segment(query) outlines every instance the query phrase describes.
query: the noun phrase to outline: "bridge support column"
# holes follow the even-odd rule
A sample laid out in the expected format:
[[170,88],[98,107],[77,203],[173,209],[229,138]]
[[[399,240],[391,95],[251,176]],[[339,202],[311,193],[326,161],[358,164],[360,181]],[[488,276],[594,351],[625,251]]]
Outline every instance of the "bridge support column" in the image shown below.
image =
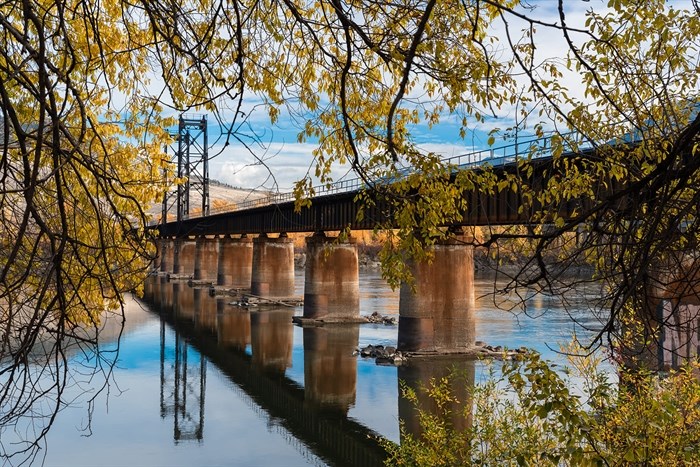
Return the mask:
[[306,254],[304,302],[304,318],[317,319],[327,321],[355,321],[359,319],[359,271],[357,245],[353,238],[340,242],[334,237],[327,237],[321,231],[306,239]]
[[165,273],[173,273],[174,260],[175,240],[171,238],[163,238],[162,241],[161,259],[160,270]]
[[171,273],[173,274],[177,274],[179,269],[180,259],[179,260],[181,246],[182,244],[182,239],[176,238],[173,241],[173,245]]
[[194,269],[194,280],[209,281],[216,281],[217,277],[218,264],[218,238],[197,237],[195,248]]
[[465,351],[475,344],[475,316],[473,247],[470,243],[471,237],[458,235],[434,246],[432,263],[410,263],[409,267],[415,280],[415,294],[409,284],[402,284],[400,290],[398,348],[404,351],[442,352],[447,353]]
[[253,240],[244,235],[240,238],[222,237],[219,244],[218,270],[217,277],[217,285],[241,288],[250,288],[251,284],[253,253]]
[[176,240],[174,253],[176,258],[174,262],[175,263],[173,269],[175,274],[182,275],[186,275],[193,274],[195,258],[195,241],[184,238]]
[[253,240],[253,254],[251,288],[251,294],[269,298],[286,298],[294,295],[294,265],[293,242],[284,232],[279,238],[270,238],[263,234]]
[[163,251],[163,244],[164,240],[159,238],[154,241],[156,250],[151,266],[151,270],[155,272],[159,271],[161,266]]
[[[659,371],[679,368],[691,362],[700,361],[700,252],[691,251],[669,253],[666,264],[657,264],[649,272],[649,276],[654,278],[647,287],[645,300],[631,319],[623,320],[622,329],[629,337],[620,343],[619,352],[626,368],[635,371],[641,368]],[[700,369],[693,372],[700,377]]]

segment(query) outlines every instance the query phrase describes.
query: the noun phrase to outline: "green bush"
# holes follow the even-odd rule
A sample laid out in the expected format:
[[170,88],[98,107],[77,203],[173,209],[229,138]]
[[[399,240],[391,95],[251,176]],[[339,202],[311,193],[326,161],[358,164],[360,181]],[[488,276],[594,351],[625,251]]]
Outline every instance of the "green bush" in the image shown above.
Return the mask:
[[[468,400],[456,400],[451,389],[458,374],[431,380],[425,387],[415,390],[402,385],[402,394],[418,409],[421,434],[410,434],[402,423],[400,444],[384,441],[388,454],[387,465],[436,466],[479,465],[495,466],[520,465],[556,466],[563,465],[700,465],[700,382],[697,377],[697,365],[663,376],[635,373],[634,385],[618,385],[610,382],[607,375],[598,371],[598,362],[590,357],[572,359],[573,369],[557,372],[554,365],[541,359],[538,354],[531,354],[519,361],[503,361],[498,375],[492,366],[486,382],[470,388]],[[459,428],[453,423],[455,412],[470,422]],[[420,403],[426,395],[430,402],[430,411]],[[575,374],[577,385],[571,383]]]

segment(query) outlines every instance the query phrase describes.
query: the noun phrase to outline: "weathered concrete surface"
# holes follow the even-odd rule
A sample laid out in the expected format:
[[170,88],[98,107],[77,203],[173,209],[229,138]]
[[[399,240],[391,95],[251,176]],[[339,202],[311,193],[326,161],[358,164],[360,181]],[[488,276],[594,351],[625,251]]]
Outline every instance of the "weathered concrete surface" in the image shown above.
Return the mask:
[[328,322],[339,321],[358,320],[360,315],[359,298],[359,271],[357,245],[354,239],[350,238],[341,242],[335,237],[327,237],[322,233],[318,233],[306,239],[305,285],[304,294],[304,318],[317,319]]
[[402,284],[400,289],[398,347],[400,351],[445,352],[468,351],[475,344],[475,315],[473,246],[469,244],[471,237],[457,236],[433,247],[434,256],[432,263],[409,263],[415,282],[415,294],[409,284]]
[[194,239],[178,239],[175,244],[176,248],[175,252],[177,259],[175,260],[175,264],[173,268],[173,272],[178,275],[190,275],[194,273],[195,253],[196,245]]
[[219,248],[217,285],[238,288],[251,288],[253,254],[253,239],[244,236],[240,238],[232,238],[227,236],[220,239]]
[[688,363],[697,361],[700,356],[700,305],[691,301],[687,302],[677,302],[666,300],[662,302],[661,319],[663,324],[660,335],[660,366],[664,369],[672,368],[677,369]]
[[217,238],[198,237],[196,241],[194,269],[194,280],[198,280],[215,282],[217,280],[218,266],[218,249],[219,243]]
[[268,238],[265,234],[253,240],[253,254],[251,286],[251,294],[268,298],[286,298],[294,296],[294,264],[293,241],[282,233],[279,238]]
[[639,306],[638,319],[624,324],[626,332],[636,337],[620,344],[620,353],[625,365],[632,369],[641,367],[653,370],[677,369],[700,358],[700,253],[692,251],[669,253],[666,264],[657,264],[650,268],[649,275],[650,279],[646,291],[646,302]]
[[163,238],[162,241],[162,248],[160,270],[165,273],[173,273],[174,260],[175,240],[171,238]]
[[155,246],[156,248],[155,255],[151,264],[151,271],[159,271],[161,267],[163,251],[163,245],[164,239],[155,239]]
[[346,413],[355,402],[356,394],[357,370],[357,357],[352,354],[359,342],[359,325],[328,325],[316,327],[307,327],[303,329],[304,357],[304,376],[305,396],[309,403],[336,410]]

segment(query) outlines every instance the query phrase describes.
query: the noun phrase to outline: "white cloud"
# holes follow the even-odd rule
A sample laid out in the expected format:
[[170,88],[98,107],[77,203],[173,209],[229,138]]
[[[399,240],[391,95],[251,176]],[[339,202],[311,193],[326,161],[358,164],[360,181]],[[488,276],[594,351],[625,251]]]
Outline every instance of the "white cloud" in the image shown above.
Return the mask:
[[295,180],[302,178],[308,169],[312,156],[313,145],[305,144],[298,144],[270,143],[268,148],[254,148],[250,150],[241,144],[234,144],[229,146],[210,162],[210,177],[232,185],[247,188],[262,188],[272,190],[284,190],[289,188]]
[[[218,180],[228,184],[245,188],[257,188],[283,192],[290,191],[293,183],[309,175],[313,179],[314,168],[312,167],[313,159],[312,151],[317,147],[311,143],[285,143],[273,142],[268,144],[266,149],[258,149],[254,155],[242,145],[231,145],[210,161],[210,178]],[[334,164],[333,169],[334,180],[339,180],[345,176],[353,177],[348,165]]]
[[448,143],[438,143],[430,142],[432,143],[418,144],[419,149],[426,152],[434,153],[446,158],[453,157],[459,155],[471,153],[477,150],[475,147],[471,146]]

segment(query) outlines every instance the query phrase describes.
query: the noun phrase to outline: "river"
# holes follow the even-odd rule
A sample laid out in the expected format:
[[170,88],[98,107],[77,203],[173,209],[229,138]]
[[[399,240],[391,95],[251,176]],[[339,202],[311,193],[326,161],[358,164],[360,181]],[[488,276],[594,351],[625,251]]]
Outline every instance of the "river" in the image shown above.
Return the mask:
[[[409,428],[416,426],[413,409],[399,399],[399,379],[413,387],[456,366],[478,381],[486,376],[484,364],[452,359],[418,361],[406,367],[380,366],[372,360],[353,355],[354,349],[371,344],[396,345],[397,325],[370,324],[302,328],[291,323],[292,314],[302,315],[301,308],[263,308],[247,310],[227,304],[230,299],[214,299],[204,290],[154,277],[147,290],[159,300],[152,304],[130,299],[127,308],[127,325],[119,342],[118,360],[108,390],[99,393],[88,411],[88,401],[105,380],[91,377],[70,389],[71,403],[60,412],[36,461],[49,466],[121,465],[126,466],[219,466],[380,465],[383,453],[376,440],[378,435],[399,442],[399,418],[405,419]],[[555,350],[560,342],[567,342],[576,328],[557,298],[538,297],[527,301],[527,313],[502,311],[488,294],[493,288],[493,280],[476,278],[478,339],[494,345],[534,348],[550,359],[562,360]],[[365,271],[361,273],[361,314],[398,315],[398,292],[391,291],[377,273]],[[579,321],[594,329],[595,320],[582,302],[573,309]],[[73,356],[74,371],[81,372],[90,355]],[[297,294],[303,295],[303,272],[297,272]],[[103,349],[116,348],[116,341],[105,338]]]

